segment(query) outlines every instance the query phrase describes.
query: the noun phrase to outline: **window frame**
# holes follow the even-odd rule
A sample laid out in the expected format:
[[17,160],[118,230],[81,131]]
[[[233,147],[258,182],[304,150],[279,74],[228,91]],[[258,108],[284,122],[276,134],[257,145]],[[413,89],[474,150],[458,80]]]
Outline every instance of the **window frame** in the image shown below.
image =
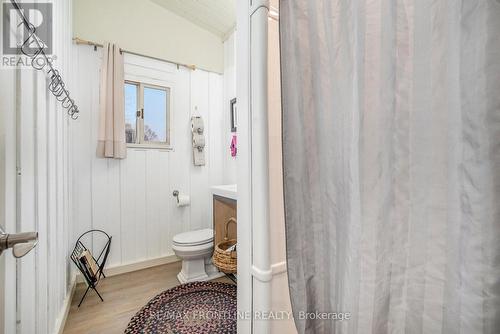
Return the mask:
[[[171,141],[171,131],[170,127],[171,123],[172,94],[172,87],[147,83],[134,80],[125,80],[124,84],[131,84],[137,86],[136,125],[136,137],[135,143],[126,143],[127,147],[136,148],[155,148],[172,150]],[[166,91],[166,118],[165,116],[166,141],[144,141],[144,88],[150,88]]]

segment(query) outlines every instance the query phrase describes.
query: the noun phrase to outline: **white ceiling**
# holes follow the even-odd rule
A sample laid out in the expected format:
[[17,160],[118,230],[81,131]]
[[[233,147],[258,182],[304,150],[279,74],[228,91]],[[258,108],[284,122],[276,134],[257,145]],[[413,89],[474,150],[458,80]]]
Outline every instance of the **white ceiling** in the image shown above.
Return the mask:
[[183,17],[197,25],[219,36],[223,39],[232,32],[235,26],[236,19],[235,10],[236,10],[235,5],[236,0],[150,0],[155,3],[178,15]]

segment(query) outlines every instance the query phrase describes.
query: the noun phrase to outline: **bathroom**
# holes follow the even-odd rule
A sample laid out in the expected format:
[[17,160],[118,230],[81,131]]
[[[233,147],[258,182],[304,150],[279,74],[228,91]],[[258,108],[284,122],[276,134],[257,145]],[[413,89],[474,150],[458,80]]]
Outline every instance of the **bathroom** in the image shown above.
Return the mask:
[[[38,26],[37,34],[46,39],[43,22],[36,15],[52,20],[54,66],[59,72],[69,95],[79,110],[75,115],[60,96],[54,97],[42,87],[44,72],[24,67],[17,77],[15,68],[2,72],[2,86],[8,106],[22,114],[7,113],[2,123],[15,125],[4,130],[14,132],[12,146],[20,159],[5,159],[21,166],[20,179],[11,189],[20,194],[11,213],[22,212],[19,220],[1,225],[7,232],[38,231],[38,242],[34,250],[17,261],[11,252],[5,252],[5,304],[0,333],[119,333],[134,327],[131,319],[156,296],[172,288],[196,282],[209,282],[192,288],[228,289],[224,307],[236,312],[237,175],[236,46],[236,1],[228,0],[216,3],[192,1],[181,3],[160,0],[134,1],[66,1],[56,0],[47,2],[41,1],[32,9],[29,4],[18,2],[29,21]],[[8,1],[3,4],[2,18],[23,24],[13,2]],[[90,252],[101,272],[94,278],[95,272],[80,263],[85,250]],[[216,246],[222,251],[221,259],[212,260]],[[225,330],[236,332],[235,319]],[[17,267],[19,274],[8,269]],[[223,253],[232,245],[234,250]],[[180,313],[183,309],[170,307]]]
[[348,1],[338,0],[3,0],[1,8],[0,102],[0,334],[102,333],[377,334],[393,333],[470,334],[500,334],[500,156],[500,0],[390,0]]

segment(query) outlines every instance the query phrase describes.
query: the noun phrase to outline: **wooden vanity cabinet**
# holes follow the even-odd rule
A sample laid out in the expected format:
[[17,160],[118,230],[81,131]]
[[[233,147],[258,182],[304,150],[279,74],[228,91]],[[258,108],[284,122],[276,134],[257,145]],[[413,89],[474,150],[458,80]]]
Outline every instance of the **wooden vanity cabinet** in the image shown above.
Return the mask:
[[[215,232],[214,239],[214,244],[218,244],[220,242],[224,240],[225,226],[226,222],[231,218],[237,218],[237,204],[236,200],[231,199],[215,195],[213,197],[213,228]],[[237,239],[237,229],[236,224],[230,223],[228,227],[228,239]]]

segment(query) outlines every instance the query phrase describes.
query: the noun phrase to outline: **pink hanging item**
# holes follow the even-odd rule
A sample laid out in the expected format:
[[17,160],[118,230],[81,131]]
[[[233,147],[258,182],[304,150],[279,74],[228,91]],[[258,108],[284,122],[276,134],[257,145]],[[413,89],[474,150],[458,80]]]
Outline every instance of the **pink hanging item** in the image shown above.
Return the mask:
[[237,153],[237,138],[236,134],[233,134],[230,147],[231,151],[231,155],[232,157],[236,157]]

